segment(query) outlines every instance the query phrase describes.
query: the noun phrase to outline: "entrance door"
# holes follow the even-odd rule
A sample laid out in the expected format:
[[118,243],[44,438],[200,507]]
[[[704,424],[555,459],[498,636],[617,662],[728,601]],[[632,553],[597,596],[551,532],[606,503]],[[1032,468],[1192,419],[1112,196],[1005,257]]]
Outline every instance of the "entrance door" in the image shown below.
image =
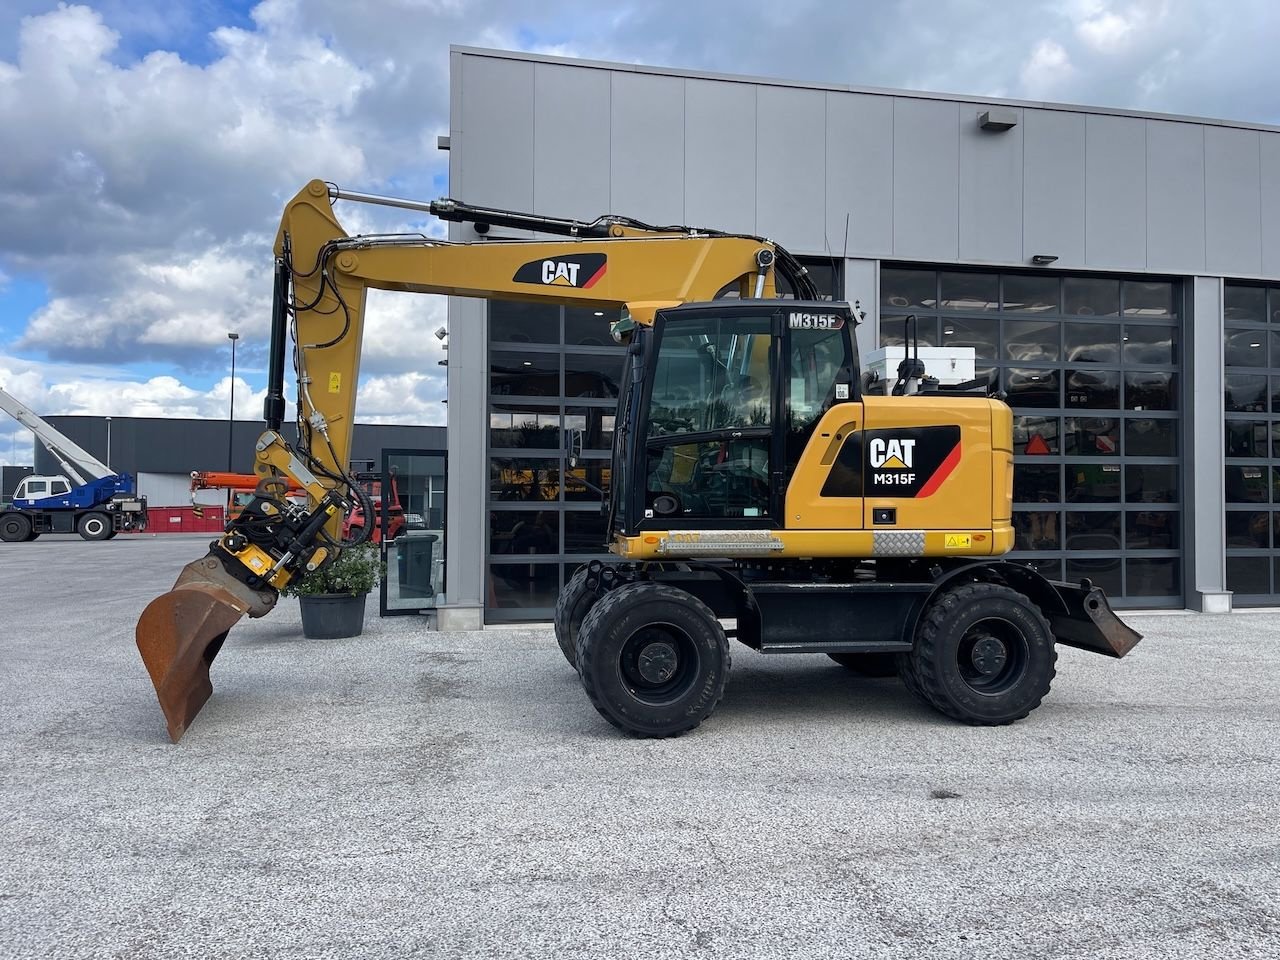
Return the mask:
[[445,527],[446,452],[441,450],[389,450],[383,452],[380,485],[379,522],[382,556],[386,570],[380,590],[380,612],[382,616],[425,613],[444,603],[446,598]]

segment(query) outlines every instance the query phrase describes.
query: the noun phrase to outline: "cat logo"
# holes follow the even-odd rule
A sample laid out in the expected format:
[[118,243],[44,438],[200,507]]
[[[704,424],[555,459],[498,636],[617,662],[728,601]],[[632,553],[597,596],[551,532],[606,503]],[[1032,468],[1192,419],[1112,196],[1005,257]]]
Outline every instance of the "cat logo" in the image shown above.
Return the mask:
[[607,268],[607,257],[603,254],[584,254],[574,257],[557,257],[525,263],[517,270],[513,278],[514,282],[561,286],[584,289],[590,289],[605,275]]
[[913,453],[916,439],[877,438],[870,439],[868,450],[869,463],[873,469],[893,472],[873,473],[872,482],[878,485],[894,484],[907,485],[915,484],[915,472],[898,472],[911,470],[913,463]]

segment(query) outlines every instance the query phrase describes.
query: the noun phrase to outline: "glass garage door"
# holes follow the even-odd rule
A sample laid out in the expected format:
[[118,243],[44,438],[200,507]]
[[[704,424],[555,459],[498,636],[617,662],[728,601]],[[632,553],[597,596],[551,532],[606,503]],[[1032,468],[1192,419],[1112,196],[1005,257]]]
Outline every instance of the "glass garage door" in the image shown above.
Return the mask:
[[1015,415],[1014,558],[1035,567],[1051,578],[1089,578],[1104,588],[1118,607],[1181,606],[1182,546],[1180,459],[1181,289],[1175,281],[1142,278],[963,271],[884,266],[881,271],[881,345],[903,344],[907,314],[918,316],[921,344],[975,347],[979,375],[996,377]]
[[1272,605],[1280,599],[1280,443],[1280,286],[1227,282],[1224,291],[1224,351],[1226,587],[1234,593],[1235,606]]

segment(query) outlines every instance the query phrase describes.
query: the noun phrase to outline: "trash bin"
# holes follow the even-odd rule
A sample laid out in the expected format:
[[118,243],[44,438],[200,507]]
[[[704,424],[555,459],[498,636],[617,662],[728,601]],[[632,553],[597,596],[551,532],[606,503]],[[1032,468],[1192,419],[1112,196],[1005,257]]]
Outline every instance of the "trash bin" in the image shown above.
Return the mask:
[[432,578],[433,545],[439,539],[436,534],[414,531],[406,531],[396,539],[399,598],[434,598]]

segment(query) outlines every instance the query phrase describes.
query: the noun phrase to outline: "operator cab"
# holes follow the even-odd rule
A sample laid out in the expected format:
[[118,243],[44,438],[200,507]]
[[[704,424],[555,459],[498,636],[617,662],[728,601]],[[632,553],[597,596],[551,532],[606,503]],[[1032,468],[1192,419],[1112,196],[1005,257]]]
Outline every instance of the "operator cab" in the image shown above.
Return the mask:
[[[660,310],[651,329],[638,329],[630,345],[621,386],[611,501],[614,530],[629,535],[648,529],[780,527],[787,483],[818,421],[835,404],[858,401],[860,379],[853,333],[854,315],[848,304],[825,301],[763,300],[721,300]],[[630,470],[641,470],[642,477],[629,478]]]
[[32,475],[23,479],[18,485],[13,496],[13,501],[36,501],[69,494],[72,486],[70,480],[66,477],[61,475],[53,476],[44,476]]

